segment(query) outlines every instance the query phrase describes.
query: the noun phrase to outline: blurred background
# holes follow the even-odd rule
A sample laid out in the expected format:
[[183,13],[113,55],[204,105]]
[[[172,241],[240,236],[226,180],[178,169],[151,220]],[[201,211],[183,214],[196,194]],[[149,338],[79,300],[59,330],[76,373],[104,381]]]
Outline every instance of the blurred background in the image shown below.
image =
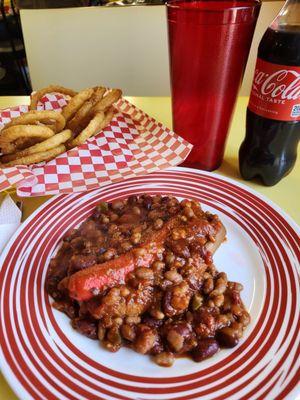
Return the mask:
[[[29,94],[33,90],[52,84],[58,84],[79,89],[99,83],[115,87],[122,87],[127,96],[170,96],[168,60],[167,29],[164,0],[130,0],[108,1],[62,0],[58,1],[46,0],[1,0],[0,29],[0,95],[20,95]],[[283,5],[283,1],[264,1],[261,10],[256,29],[240,95],[249,95],[251,86],[258,44],[266,28]]]

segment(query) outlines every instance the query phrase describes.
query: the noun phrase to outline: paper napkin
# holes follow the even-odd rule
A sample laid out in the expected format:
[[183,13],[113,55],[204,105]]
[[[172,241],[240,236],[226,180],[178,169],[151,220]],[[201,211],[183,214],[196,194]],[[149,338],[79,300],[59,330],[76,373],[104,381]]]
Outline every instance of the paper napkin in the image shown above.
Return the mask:
[[21,211],[14,202],[8,194],[2,202],[0,206],[0,254],[4,248],[11,237],[15,232],[21,223],[22,212]]

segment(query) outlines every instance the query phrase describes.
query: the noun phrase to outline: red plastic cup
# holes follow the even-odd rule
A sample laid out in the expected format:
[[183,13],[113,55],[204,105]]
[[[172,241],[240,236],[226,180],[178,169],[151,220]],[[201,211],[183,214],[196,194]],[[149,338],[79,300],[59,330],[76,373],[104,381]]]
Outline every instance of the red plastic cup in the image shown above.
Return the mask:
[[257,0],[236,1],[210,0],[188,1],[172,0],[167,3],[171,85],[172,94],[173,130],[195,146],[183,165],[208,170],[213,170],[219,167],[223,158],[226,140],[239,88],[241,84],[261,3]]

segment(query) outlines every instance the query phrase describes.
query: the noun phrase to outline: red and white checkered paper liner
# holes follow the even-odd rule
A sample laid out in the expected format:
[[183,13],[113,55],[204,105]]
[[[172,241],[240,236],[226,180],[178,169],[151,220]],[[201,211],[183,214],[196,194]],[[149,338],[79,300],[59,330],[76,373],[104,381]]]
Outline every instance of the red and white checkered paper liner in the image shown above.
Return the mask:
[[[117,112],[110,125],[94,137],[90,139],[83,145],[66,152],[47,163],[42,163],[30,166],[23,166],[0,169],[0,192],[14,185],[17,187],[17,194],[24,197],[79,192],[95,189],[111,183],[165,169],[178,165],[183,162],[191,150],[192,145],[124,99],[120,99],[115,106]],[[60,110],[67,102],[62,95],[47,95],[42,100],[37,109]],[[6,124],[13,118],[29,110],[27,106],[21,106],[0,111],[0,126]]]

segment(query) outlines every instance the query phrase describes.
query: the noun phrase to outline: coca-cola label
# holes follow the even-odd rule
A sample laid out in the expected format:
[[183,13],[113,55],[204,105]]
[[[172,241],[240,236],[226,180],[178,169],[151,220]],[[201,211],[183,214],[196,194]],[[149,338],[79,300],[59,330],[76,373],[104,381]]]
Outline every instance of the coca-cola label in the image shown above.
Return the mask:
[[258,57],[256,65],[254,78],[248,107],[250,110],[259,115],[271,119],[283,121],[296,121],[300,120],[300,67],[294,66],[288,66],[269,63],[259,58]]

